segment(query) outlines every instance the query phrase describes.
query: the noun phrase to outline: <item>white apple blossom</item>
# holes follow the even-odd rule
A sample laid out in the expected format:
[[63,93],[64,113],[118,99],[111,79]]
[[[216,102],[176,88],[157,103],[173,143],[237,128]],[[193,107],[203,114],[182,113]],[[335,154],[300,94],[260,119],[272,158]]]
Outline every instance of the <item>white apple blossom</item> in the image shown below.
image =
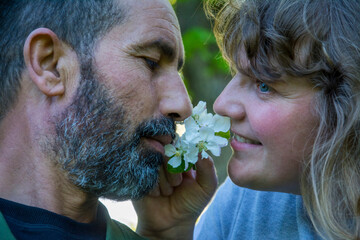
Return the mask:
[[181,160],[182,156],[181,150],[180,152],[174,145],[169,144],[165,146],[165,155],[169,157],[170,157],[169,163],[167,163],[171,165],[175,168],[181,165],[182,159]]
[[168,157],[170,157],[169,163],[167,163],[171,165],[175,168],[180,166],[182,162],[182,158],[185,152],[181,143],[182,143],[181,139],[177,133],[176,135],[175,141],[175,145],[169,144],[165,145],[165,155]]
[[199,131],[199,139],[198,143],[199,147],[199,151],[201,151],[203,159],[209,157],[205,151],[209,150],[214,156],[220,156],[221,151],[221,147],[224,147],[228,144],[228,140],[222,137],[218,136],[215,135],[215,131],[213,129],[206,127],[202,127]]
[[199,115],[205,111],[206,113],[207,111],[206,104],[207,103],[203,101],[199,101],[198,105],[194,107],[192,112],[192,116],[196,116]]
[[230,119],[228,117],[224,117],[217,114],[215,114],[215,116],[213,118],[213,130],[216,132],[225,132],[229,131],[230,127]]
[[197,106],[193,108],[192,115],[184,121],[185,128],[185,132],[180,138],[178,135],[174,142],[174,145],[165,145],[165,155],[169,157],[168,168],[170,172],[181,172],[189,170],[198,160],[198,156],[200,152],[202,158],[210,157],[206,151],[210,151],[215,156],[220,156],[221,148],[227,145],[228,143],[230,124],[230,119],[216,114],[215,117],[212,113],[207,113],[206,102],[200,101]]

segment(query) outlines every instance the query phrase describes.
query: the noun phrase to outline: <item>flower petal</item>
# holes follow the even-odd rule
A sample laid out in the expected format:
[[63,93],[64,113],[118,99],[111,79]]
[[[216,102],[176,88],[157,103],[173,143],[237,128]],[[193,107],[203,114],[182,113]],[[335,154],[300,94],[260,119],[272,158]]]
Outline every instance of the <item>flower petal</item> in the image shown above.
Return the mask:
[[208,127],[202,127],[199,131],[200,136],[201,140],[208,141],[212,139],[212,138],[216,136],[213,134],[215,134],[214,130]]
[[180,166],[181,164],[181,156],[175,156],[169,159],[171,160],[168,161],[168,165],[169,164],[174,168],[176,168]]
[[172,144],[168,144],[164,146],[165,151],[165,155],[168,157],[170,157],[176,154],[176,150],[175,146],[172,145]]
[[203,158],[207,158],[210,156],[203,150],[201,153],[202,158],[205,159]]
[[189,165],[188,162],[189,161],[184,161],[185,164],[184,169],[185,170],[187,170]]
[[208,127],[212,128],[213,126],[213,115],[210,113],[203,112],[203,113],[199,115],[199,119],[198,122],[201,128],[202,127]]
[[230,122],[230,118],[228,117],[224,117],[217,114],[213,117],[213,120],[214,124],[213,128],[215,132],[225,132],[229,131],[231,123]]
[[216,143],[218,146],[223,147],[227,146],[228,144],[228,139],[218,136],[214,136],[211,140],[212,143]]
[[198,131],[199,129],[199,127],[195,120],[191,117],[188,117],[188,118],[184,120],[184,121],[186,132],[191,131]]
[[221,147],[219,145],[215,144],[208,144],[207,147],[210,152],[215,156],[220,156],[221,151]]
[[198,153],[199,149],[194,146],[190,147],[184,155],[184,157],[185,161],[195,164],[198,160]]
[[199,101],[197,105],[197,106],[194,107],[192,113],[192,115],[199,115],[203,112],[206,111],[206,102],[202,101]]

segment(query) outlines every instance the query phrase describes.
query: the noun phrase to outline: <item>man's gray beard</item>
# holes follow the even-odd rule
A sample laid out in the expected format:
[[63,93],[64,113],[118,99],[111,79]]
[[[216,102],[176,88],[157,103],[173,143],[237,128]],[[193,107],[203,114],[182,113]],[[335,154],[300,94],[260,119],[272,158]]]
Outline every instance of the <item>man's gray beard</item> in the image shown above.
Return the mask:
[[142,197],[155,187],[158,181],[158,170],[163,161],[162,154],[141,144],[140,138],[162,135],[175,135],[175,125],[172,119],[166,118],[153,119],[139,124],[135,131],[129,129],[131,119],[127,118],[125,109],[115,102],[106,88],[99,83],[95,75],[91,64],[82,66],[82,79],[73,103],[55,120],[56,136],[51,148],[57,162],[65,172],[70,181],[84,191],[100,197],[104,197],[116,200],[138,199]]

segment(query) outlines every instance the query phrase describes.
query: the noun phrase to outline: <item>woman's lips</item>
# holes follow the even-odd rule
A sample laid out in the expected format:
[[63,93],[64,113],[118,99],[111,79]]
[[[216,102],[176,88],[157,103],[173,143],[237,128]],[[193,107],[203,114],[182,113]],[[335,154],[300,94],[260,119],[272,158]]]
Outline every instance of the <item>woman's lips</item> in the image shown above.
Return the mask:
[[233,134],[233,138],[237,139],[235,140],[242,143],[246,143],[258,145],[261,145],[261,143],[257,141],[244,137],[241,136],[236,134]]
[[233,133],[233,136],[230,143],[232,147],[235,151],[241,151],[249,149],[257,148],[263,145],[260,142],[246,137]]

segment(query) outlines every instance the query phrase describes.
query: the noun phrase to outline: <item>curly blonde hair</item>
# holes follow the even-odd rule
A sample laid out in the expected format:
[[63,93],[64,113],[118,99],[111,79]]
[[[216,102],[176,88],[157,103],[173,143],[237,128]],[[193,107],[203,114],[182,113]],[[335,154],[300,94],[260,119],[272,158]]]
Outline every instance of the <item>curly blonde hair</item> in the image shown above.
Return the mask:
[[[327,239],[360,239],[360,23],[360,2],[355,0],[329,0],[325,1],[295,0],[206,0],[205,11],[214,22],[214,32],[224,57],[232,67],[268,81],[275,81],[285,75],[308,79],[317,90],[315,110],[319,118],[319,124],[316,128],[316,138],[310,159],[304,159],[304,164],[301,182],[301,193],[309,216],[315,228],[321,236]],[[242,68],[239,58],[240,51],[245,51],[250,64],[246,69]]]

